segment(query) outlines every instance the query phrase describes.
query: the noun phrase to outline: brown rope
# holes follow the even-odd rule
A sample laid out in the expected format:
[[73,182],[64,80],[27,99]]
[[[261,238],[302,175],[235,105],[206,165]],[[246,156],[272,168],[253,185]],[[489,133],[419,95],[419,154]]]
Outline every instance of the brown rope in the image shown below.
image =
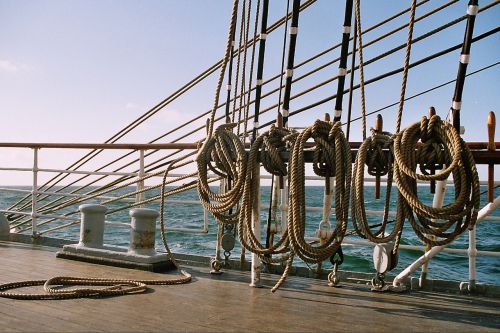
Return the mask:
[[[395,137],[394,148],[395,165],[394,169],[395,179],[401,194],[407,205],[405,213],[418,237],[425,243],[434,246],[445,245],[451,242],[460,234],[468,228],[472,230],[477,219],[480,197],[479,180],[475,163],[471,153],[467,146],[450,123],[443,121],[436,115],[429,118],[423,117],[420,123],[416,123],[407,128]],[[446,180],[452,174],[455,191],[455,202],[440,208],[428,206],[421,202],[417,195],[416,181]],[[422,161],[429,163],[436,163],[443,162],[448,166],[435,175],[429,174],[420,174],[416,172],[417,164]],[[433,160],[439,157],[431,152],[430,154],[424,147],[415,152],[415,146],[419,140],[425,143],[437,143],[443,151],[444,161]],[[418,223],[414,217],[414,213],[418,218]]]

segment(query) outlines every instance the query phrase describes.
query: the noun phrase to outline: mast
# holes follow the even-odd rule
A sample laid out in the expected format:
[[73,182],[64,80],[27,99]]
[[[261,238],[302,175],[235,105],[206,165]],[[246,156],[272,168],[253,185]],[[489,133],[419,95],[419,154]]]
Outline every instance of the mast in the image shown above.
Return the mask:
[[463,90],[466,74],[467,67],[470,59],[470,50],[472,42],[472,38],[475,21],[479,6],[477,0],[470,0],[468,5],[467,14],[467,21],[462,48],[458,70],[454,94],[451,109],[450,109],[452,120],[452,124],[460,134],[460,114]]

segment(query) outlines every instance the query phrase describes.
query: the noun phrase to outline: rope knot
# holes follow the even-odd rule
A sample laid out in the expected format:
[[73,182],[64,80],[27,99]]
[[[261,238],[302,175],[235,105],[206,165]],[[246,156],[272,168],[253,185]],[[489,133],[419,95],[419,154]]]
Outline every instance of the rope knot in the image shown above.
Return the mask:
[[420,163],[419,170],[425,175],[430,175],[435,174],[435,170],[442,170],[446,159],[442,137],[443,137],[440,131],[440,126],[442,122],[439,116],[435,115],[429,119],[426,117],[422,117],[420,124],[420,140],[423,144],[417,148],[417,159]]
[[371,138],[368,139],[368,144],[366,154],[367,173],[372,176],[383,176],[387,174],[392,166],[393,156],[392,149],[393,139],[391,134],[387,132],[380,132],[371,127]]
[[284,128],[279,128],[274,125],[272,125],[270,129],[264,133],[256,140],[254,144],[257,148],[254,149],[260,149],[260,159],[266,171],[274,175],[281,176],[287,176],[287,167],[285,162],[281,157],[280,153],[286,150],[289,140],[293,138],[294,131]]
[[313,160],[313,170],[318,176],[329,177],[334,177],[336,173],[335,166],[335,140],[334,136],[330,134],[333,129],[335,131],[331,122],[316,120],[311,129],[311,136],[315,142]]

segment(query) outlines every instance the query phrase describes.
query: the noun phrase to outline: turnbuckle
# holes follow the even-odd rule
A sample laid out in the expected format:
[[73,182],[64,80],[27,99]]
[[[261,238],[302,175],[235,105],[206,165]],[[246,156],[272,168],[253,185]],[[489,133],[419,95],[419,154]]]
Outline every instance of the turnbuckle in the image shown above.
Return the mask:
[[338,273],[338,269],[341,264],[343,263],[344,259],[342,248],[343,247],[339,246],[336,252],[330,257],[330,261],[333,265],[332,271],[328,275],[328,286],[333,287],[339,287],[340,282],[340,278]]

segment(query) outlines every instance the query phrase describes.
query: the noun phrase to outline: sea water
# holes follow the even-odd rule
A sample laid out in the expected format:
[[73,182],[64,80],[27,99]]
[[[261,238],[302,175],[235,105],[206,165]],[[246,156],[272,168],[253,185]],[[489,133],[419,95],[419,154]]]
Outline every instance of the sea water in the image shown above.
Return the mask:
[[[168,231],[169,228],[189,228],[195,230],[201,230],[203,226],[203,211],[200,205],[166,203],[165,208],[165,217],[168,243],[173,252],[208,256],[214,256],[215,252],[217,227],[214,220],[210,215],[208,233],[202,234]],[[468,280],[468,256],[442,252],[430,261],[428,274],[431,278],[438,279],[464,281]],[[342,246],[345,259],[340,269],[361,272],[374,272],[371,246]],[[477,249],[485,251],[500,251],[500,221],[483,220],[477,225]],[[477,283],[500,284],[500,257],[477,256]],[[105,228],[104,243],[127,247],[129,243],[129,229],[107,224]],[[364,190],[366,210],[384,210],[385,187],[382,186],[382,199],[375,199],[374,186],[366,186]],[[306,191],[306,206],[322,207],[324,188],[320,186],[307,186]],[[396,274],[422,255],[422,251],[412,250],[400,250],[398,267],[392,272]],[[79,237],[79,224],[45,234],[45,236],[68,239],[77,241]],[[264,243],[269,204],[270,186],[261,186],[262,207],[261,216]],[[306,234],[313,237],[322,217],[322,212],[312,212],[308,211],[306,215]],[[14,203],[23,198],[24,194],[12,192],[0,192],[0,209],[7,209]],[[401,244],[422,245],[408,221],[406,220]],[[194,189],[169,197],[168,200],[198,200],[198,193]],[[433,195],[428,186],[418,186],[419,199],[431,206]],[[468,249],[468,232],[465,232],[449,246],[453,248]],[[128,208],[107,217],[108,221],[129,222]],[[125,208],[129,202],[119,201],[107,204],[108,209]],[[448,186],[444,204],[452,202],[454,195],[453,188]],[[396,189],[392,189],[390,210],[394,212],[397,201]],[[67,221],[42,224],[44,220],[40,219],[40,232],[59,223],[67,223]],[[229,258],[239,259],[241,248],[237,243]],[[368,214],[369,224],[375,224],[381,221],[381,216]],[[78,204],[58,211],[57,214],[76,212]],[[481,207],[486,204],[486,187],[482,186]],[[159,201],[144,206],[159,211]],[[105,195],[117,196],[123,193],[123,188]],[[158,232],[157,237],[157,249],[162,250],[163,246]],[[148,191],[146,197],[152,197],[160,192]],[[42,207],[48,201],[40,201],[37,207]],[[348,239],[361,239],[356,235],[346,237]],[[496,210],[492,216],[500,216],[500,210]],[[331,224],[335,225],[335,215],[331,216]],[[348,230],[352,230],[352,222],[349,218]],[[500,194],[500,189],[496,189],[495,197]],[[295,260],[296,265],[303,265],[299,260]],[[327,260],[324,267],[332,266]],[[92,203],[99,203],[98,199],[92,199]],[[63,191],[68,192],[75,189],[69,188]],[[94,188],[88,188],[82,194]],[[419,276],[417,271],[413,276]],[[78,218],[78,214],[73,215]]]

